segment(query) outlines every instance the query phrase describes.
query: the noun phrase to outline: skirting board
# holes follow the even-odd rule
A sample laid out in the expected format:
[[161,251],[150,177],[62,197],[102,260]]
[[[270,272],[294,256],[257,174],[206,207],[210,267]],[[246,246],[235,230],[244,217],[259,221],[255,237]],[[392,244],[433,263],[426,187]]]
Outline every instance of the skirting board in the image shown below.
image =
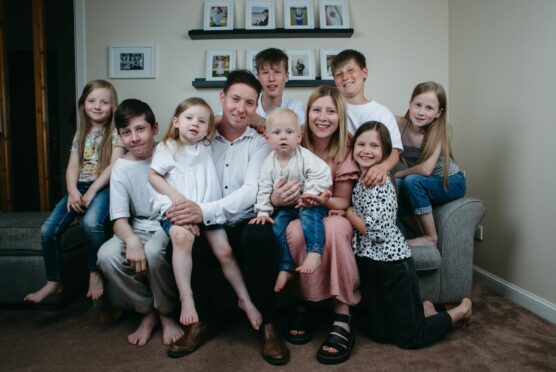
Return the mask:
[[473,268],[475,278],[493,291],[513,301],[541,317],[555,324],[556,324],[556,304],[550,302],[513,284],[474,265]]

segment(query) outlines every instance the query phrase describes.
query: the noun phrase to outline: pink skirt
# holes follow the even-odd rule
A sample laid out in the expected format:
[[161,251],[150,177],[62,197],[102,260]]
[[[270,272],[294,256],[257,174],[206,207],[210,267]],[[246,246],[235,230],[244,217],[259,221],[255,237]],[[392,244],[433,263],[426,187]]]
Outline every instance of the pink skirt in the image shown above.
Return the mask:
[[[339,216],[330,216],[323,219],[325,235],[325,248],[321,260],[321,264],[313,274],[299,274],[298,289],[302,298],[311,301],[320,301],[333,298],[347,305],[355,305],[360,301],[361,297],[359,290],[359,277],[356,263],[352,248],[353,229],[348,220]],[[297,267],[304,261],[306,254],[305,241],[299,220],[295,220],[290,223],[287,229],[287,239],[291,254]]]

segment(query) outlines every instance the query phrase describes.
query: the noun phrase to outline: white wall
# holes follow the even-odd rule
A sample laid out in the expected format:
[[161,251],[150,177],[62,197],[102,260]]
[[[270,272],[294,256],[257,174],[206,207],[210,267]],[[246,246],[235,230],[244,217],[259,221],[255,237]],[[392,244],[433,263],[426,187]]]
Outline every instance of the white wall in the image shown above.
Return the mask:
[[476,245],[475,262],[477,266],[511,283],[556,304],[554,268],[556,264],[555,234],[556,200],[554,193],[556,182],[553,147],[556,140],[556,2],[552,0],[451,0],[449,5],[450,35],[450,72],[451,122],[457,130],[453,142],[458,162],[466,169],[469,182],[469,194],[487,201],[487,213],[483,222],[485,229],[485,241]]
[[[335,49],[356,48],[367,56],[370,73],[367,85],[367,96],[391,107],[394,112],[404,112],[411,90],[416,83],[425,80],[436,80],[448,86],[448,0],[422,0],[417,3],[412,0],[381,1],[349,0],[350,20],[355,32],[352,38],[337,38],[197,40],[191,40],[186,32],[190,29],[202,29],[203,4],[202,0],[83,0],[85,10],[85,80],[107,77],[107,49],[109,44],[131,44],[150,43],[156,45],[157,79],[112,79],[121,100],[132,97],[144,100],[150,104],[163,128],[169,121],[171,113],[179,101],[190,96],[200,96],[208,100],[216,111],[220,110],[217,99],[218,90],[205,89],[197,90],[190,84],[195,77],[205,77],[205,49],[237,49],[238,67],[245,67],[245,50],[273,47],[285,49],[313,49],[318,54],[319,49]],[[244,28],[244,0],[235,0],[235,28]],[[305,102],[312,88],[290,88],[287,92],[288,96]],[[283,27],[283,0],[276,0],[277,27]],[[318,0],[313,0],[314,12],[318,26]],[[429,17],[435,22],[422,22]]]

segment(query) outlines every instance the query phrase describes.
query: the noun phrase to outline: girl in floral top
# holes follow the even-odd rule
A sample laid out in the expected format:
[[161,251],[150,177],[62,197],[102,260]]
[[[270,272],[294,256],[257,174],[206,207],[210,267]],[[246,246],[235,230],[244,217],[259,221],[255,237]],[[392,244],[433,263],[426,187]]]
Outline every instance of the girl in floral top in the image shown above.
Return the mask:
[[[344,213],[354,228],[353,247],[359,270],[363,312],[369,337],[379,343],[393,343],[402,348],[413,349],[424,347],[440,339],[453,329],[453,325],[458,322],[465,322],[471,316],[472,302],[465,297],[459,305],[446,312],[437,313],[432,303],[428,301],[421,303],[417,277],[411,252],[396,224],[397,203],[396,192],[392,182],[388,177],[385,184],[366,189],[361,180],[357,182],[352,195],[352,206]],[[392,146],[388,129],[383,123],[371,121],[361,125],[354,135],[352,142],[352,155],[359,167],[362,179],[369,168],[389,156]]]
[[109,207],[109,191],[108,187],[112,162],[123,155],[125,151],[114,129],[113,114],[117,106],[117,95],[115,89],[109,82],[102,80],[93,80],[86,85],[78,102],[80,118],[80,127],[75,135],[66,172],[67,195],[62,198],[41,228],[41,238],[46,269],[47,282],[41,289],[26,296],[24,300],[31,303],[39,303],[47,297],[62,292],[62,260],[61,237],[68,227],[79,215],[82,228],[86,236],[87,248],[87,267],[90,272],[87,297],[96,300],[103,294],[103,282],[96,265],[98,250],[105,240],[104,223],[108,215]]

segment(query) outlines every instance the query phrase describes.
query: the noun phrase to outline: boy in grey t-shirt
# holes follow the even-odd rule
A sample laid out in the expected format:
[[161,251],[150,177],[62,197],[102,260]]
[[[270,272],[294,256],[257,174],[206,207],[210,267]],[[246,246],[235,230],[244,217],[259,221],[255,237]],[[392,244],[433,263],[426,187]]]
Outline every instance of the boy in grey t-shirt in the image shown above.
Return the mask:
[[158,130],[153,112],[147,104],[135,99],[128,99],[121,103],[115,113],[115,122],[118,133],[128,153],[114,163],[111,174],[110,189],[110,216],[114,224],[114,236],[101,247],[98,253],[98,265],[105,277],[109,287],[124,305],[144,315],[138,328],[128,336],[128,342],[133,345],[142,346],[148,342],[155,327],[160,319],[162,327],[164,344],[169,345],[183,335],[183,331],[172,317],[177,303],[177,293],[170,264],[165,259],[168,242],[167,234],[163,231],[158,220],[158,215],[153,209],[150,201],[152,189],[148,185],[147,179],[155,143],[154,138]]

